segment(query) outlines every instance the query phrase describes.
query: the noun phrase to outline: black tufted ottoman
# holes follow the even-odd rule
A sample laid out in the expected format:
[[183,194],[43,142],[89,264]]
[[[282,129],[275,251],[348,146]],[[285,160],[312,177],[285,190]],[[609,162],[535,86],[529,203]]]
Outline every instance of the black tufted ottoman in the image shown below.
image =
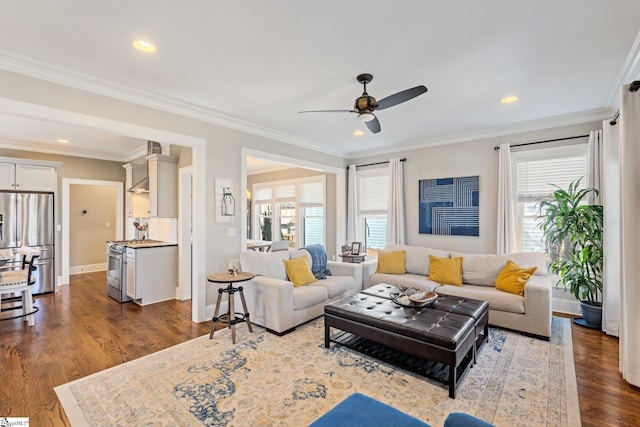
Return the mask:
[[[489,306],[488,302],[479,300],[462,297],[446,295],[439,295],[438,299],[429,308],[443,311],[473,317],[475,322],[475,334],[476,338],[475,349],[475,355],[479,351],[482,345],[488,339],[488,316]],[[402,290],[396,285],[382,283],[369,288],[364,289],[361,293],[391,299],[391,293],[398,293]]]
[[[476,338],[474,317],[428,308],[419,309],[402,307],[387,298],[370,295],[361,292],[325,306],[325,347],[329,348],[331,341],[351,347],[447,384],[449,388],[449,397],[454,398],[458,381],[472,364]],[[344,331],[332,336],[330,332],[331,327]]]

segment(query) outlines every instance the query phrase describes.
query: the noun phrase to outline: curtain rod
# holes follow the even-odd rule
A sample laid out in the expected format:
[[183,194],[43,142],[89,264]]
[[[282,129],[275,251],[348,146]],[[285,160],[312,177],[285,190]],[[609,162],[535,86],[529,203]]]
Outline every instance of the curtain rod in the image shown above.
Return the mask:
[[[540,141],[525,143],[512,145],[509,147],[517,147],[533,145],[545,143],[561,141],[589,137],[589,135],[578,135],[580,136],[575,136],[562,138],[552,139]],[[501,148],[498,146],[494,146],[494,150],[498,150]]]
[[[636,80],[631,83],[629,89],[630,92],[635,92],[639,90],[640,88],[640,80]],[[620,110],[618,109],[616,113],[610,122],[610,125],[615,126],[616,124],[620,114]]]
[[[356,168],[370,166],[376,165],[387,164],[391,162],[389,161],[383,161],[379,162],[371,163],[368,164],[356,165]],[[408,159],[404,158],[401,158],[400,161],[402,162],[404,162]],[[347,168],[348,170],[348,167]]]

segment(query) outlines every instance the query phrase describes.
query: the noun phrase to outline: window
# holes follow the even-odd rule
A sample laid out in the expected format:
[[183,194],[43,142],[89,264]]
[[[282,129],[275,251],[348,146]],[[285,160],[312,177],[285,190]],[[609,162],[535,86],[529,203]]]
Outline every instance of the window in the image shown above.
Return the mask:
[[359,218],[365,251],[371,249],[383,249],[386,242],[387,216],[388,208],[388,170],[385,168],[374,169],[357,172],[358,186],[358,196]]
[[558,257],[556,249],[552,248],[546,248],[542,236],[542,231],[538,225],[540,221],[539,201],[551,199],[556,188],[554,184],[564,189],[568,187],[569,183],[579,178],[583,178],[580,183],[582,188],[587,187],[587,143],[562,147],[558,147],[526,151],[513,152],[514,168],[513,168],[516,196],[516,216],[518,228],[518,242],[522,251],[529,251],[546,252],[552,260]]
[[324,245],[325,223],[324,213],[325,197],[325,176],[320,176],[258,184],[253,185],[255,222],[253,238],[267,241],[290,240],[290,247],[300,247],[316,243]]

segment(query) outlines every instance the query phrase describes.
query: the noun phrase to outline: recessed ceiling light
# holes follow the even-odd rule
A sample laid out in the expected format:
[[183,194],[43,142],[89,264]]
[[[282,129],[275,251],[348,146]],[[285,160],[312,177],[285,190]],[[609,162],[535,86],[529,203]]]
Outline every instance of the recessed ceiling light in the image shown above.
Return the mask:
[[69,142],[69,140],[68,139],[58,138],[56,141],[63,144],[68,144]]
[[355,131],[353,133],[354,136],[361,136],[365,133],[363,131],[359,130]]
[[516,96],[508,96],[501,99],[501,103],[506,104],[512,103],[518,100],[518,97]]
[[156,49],[154,45],[149,42],[142,40],[134,40],[132,43],[133,47],[140,51],[147,53],[152,53],[156,51]]

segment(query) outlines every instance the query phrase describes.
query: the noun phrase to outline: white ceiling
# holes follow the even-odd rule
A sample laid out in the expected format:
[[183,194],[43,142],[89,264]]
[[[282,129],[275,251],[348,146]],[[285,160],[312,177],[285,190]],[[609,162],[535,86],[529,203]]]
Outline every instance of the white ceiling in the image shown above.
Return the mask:
[[[243,1],[195,0],[188,2],[66,0],[58,3],[46,0],[3,0],[0,4],[0,67],[93,91],[162,108],[345,157],[392,151],[551,127],[603,118],[615,111],[620,84],[640,77],[640,8],[637,0],[545,0],[533,1],[493,0],[477,1],[385,0],[349,1],[327,0],[319,2],[247,0]],[[6,111],[0,117],[0,146],[77,153],[91,157],[124,159],[147,142],[12,115]],[[373,136],[353,114],[297,114],[302,109],[350,109],[363,90],[355,75],[366,72],[375,75],[367,91],[378,99],[423,83],[430,91],[406,103],[376,113],[383,131]],[[130,41],[140,38],[150,40],[158,47],[155,54],[143,54],[131,48]],[[500,104],[501,97],[517,94],[519,101],[508,105]],[[54,142],[57,137],[71,140],[64,147]],[[352,135],[356,129],[365,131],[359,138]]]

